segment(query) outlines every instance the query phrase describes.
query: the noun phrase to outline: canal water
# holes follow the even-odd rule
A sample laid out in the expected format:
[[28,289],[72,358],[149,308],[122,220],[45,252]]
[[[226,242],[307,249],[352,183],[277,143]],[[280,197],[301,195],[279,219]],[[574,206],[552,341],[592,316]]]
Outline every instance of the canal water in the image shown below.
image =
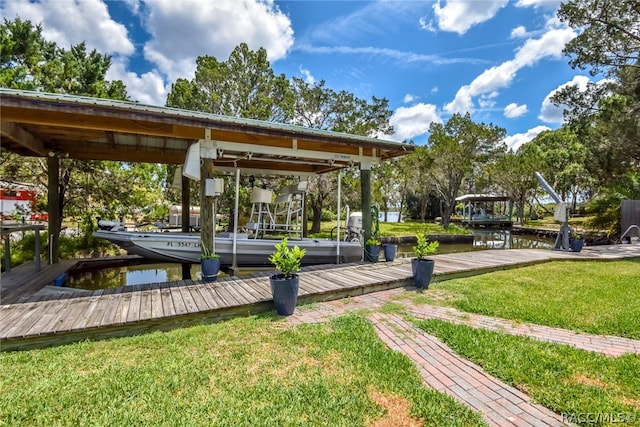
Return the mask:
[[[73,288],[93,290],[122,286],[128,286],[141,284],[182,280],[182,265],[178,263],[155,263],[106,268],[97,270],[77,272],[70,272],[64,286]],[[441,244],[437,253],[441,254],[463,252],[478,250],[520,248],[543,249],[552,249],[555,240],[536,236],[511,234],[508,230],[474,230],[474,238],[473,243],[461,244]],[[413,244],[398,246],[397,257],[414,257]],[[201,272],[199,264],[193,264],[190,269],[191,279],[200,279]],[[262,269],[241,268],[241,274],[250,274],[257,271],[266,271]],[[226,277],[225,273],[221,272],[219,277]],[[381,260],[385,259],[381,253]]]

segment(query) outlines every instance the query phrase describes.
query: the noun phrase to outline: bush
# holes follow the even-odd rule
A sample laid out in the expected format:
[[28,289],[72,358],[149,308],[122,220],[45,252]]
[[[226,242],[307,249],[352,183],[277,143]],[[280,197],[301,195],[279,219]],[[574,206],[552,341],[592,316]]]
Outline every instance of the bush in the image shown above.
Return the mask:
[[322,209],[321,216],[321,221],[336,221],[337,219],[337,215],[333,212],[330,210],[326,209]]

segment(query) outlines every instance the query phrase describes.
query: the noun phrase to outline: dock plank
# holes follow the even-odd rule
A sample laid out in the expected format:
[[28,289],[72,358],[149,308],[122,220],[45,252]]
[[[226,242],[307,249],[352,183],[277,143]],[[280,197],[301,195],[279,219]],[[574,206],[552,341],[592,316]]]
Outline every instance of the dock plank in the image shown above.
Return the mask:
[[[204,318],[213,321],[273,309],[268,273],[247,276],[224,278],[210,283],[187,280],[158,284],[147,284],[96,291],[87,296],[56,290],[23,296],[27,302],[0,305],[0,351],[50,345],[82,339],[110,337],[200,323]],[[405,285],[411,277],[411,260],[407,258],[387,263],[356,263],[349,265],[303,268],[300,274],[299,302],[306,303],[346,297]],[[595,249],[578,254],[544,250],[497,250],[458,254],[436,255],[436,280],[443,277],[455,277],[561,259],[607,259],[640,258],[640,245],[636,247],[618,247]]]
[[70,299],[66,311],[65,316],[63,320],[59,326],[58,324],[58,330],[61,332],[67,332],[71,330],[79,317],[83,315],[83,314],[89,306],[91,301],[91,297],[82,297],[78,298]]
[[156,319],[162,318],[164,315],[162,296],[160,287],[160,283],[154,283],[150,291],[151,295],[150,297],[151,303],[151,318]]
[[131,304],[132,292],[122,292],[120,300],[118,302],[118,306],[113,321],[115,325],[123,324],[127,322],[129,308]]
[[111,325],[115,323],[115,319],[118,312],[118,308],[122,297],[122,293],[111,293],[102,297],[108,299],[108,303],[107,304],[109,308],[104,313],[99,326],[107,326]]
[[187,308],[182,297],[182,293],[180,291],[179,286],[170,286],[171,300],[172,300],[175,312],[175,315],[182,315],[188,313]]
[[131,291],[131,298],[129,302],[129,306],[126,319],[126,322],[138,322],[140,318],[141,296],[141,291]]

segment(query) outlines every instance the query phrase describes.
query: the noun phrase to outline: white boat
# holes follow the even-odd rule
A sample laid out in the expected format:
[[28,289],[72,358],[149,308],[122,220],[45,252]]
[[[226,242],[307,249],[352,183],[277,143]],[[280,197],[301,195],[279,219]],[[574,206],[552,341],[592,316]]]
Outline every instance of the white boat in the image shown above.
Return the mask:
[[[148,259],[169,262],[199,263],[201,255],[201,237],[199,233],[165,232],[147,232],[99,230],[92,233],[96,237],[106,239],[126,250],[131,254],[136,254]],[[327,239],[297,239],[289,238],[289,246],[297,245],[302,249],[306,249],[306,254],[302,261],[303,265],[359,262],[362,258],[362,248],[360,242],[339,242]],[[241,266],[262,266],[271,265],[267,258],[274,252],[274,245],[281,239],[269,238],[254,239],[245,233],[238,233],[236,241],[236,265]],[[215,252],[221,256],[221,266],[233,266],[233,233],[224,232],[215,234]]]

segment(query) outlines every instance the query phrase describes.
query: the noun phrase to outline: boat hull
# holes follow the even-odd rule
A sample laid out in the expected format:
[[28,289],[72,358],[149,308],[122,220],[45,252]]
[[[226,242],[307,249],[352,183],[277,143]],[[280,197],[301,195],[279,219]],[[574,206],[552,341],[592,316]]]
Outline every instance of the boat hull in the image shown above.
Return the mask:
[[[136,254],[148,259],[168,262],[199,263],[201,254],[201,235],[196,233],[162,232],[149,232],[151,233],[101,230],[93,233],[94,237],[106,239],[126,250],[129,254]],[[239,234],[236,241],[236,265],[241,266],[270,266],[269,257],[274,251],[275,244],[279,243],[280,239],[256,239],[250,238],[245,234]],[[338,249],[336,241],[325,239],[289,239],[290,246],[297,245],[301,248],[306,250],[306,254],[302,261],[302,265],[329,264],[338,263]],[[233,262],[233,235],[229,233],[223,233],[215,236],[215,252],[221,256],[221,266],[231,266]],[[362,249],[360,243],[346,242],[340,242],[340,263],[359,262],[362,258]]]

